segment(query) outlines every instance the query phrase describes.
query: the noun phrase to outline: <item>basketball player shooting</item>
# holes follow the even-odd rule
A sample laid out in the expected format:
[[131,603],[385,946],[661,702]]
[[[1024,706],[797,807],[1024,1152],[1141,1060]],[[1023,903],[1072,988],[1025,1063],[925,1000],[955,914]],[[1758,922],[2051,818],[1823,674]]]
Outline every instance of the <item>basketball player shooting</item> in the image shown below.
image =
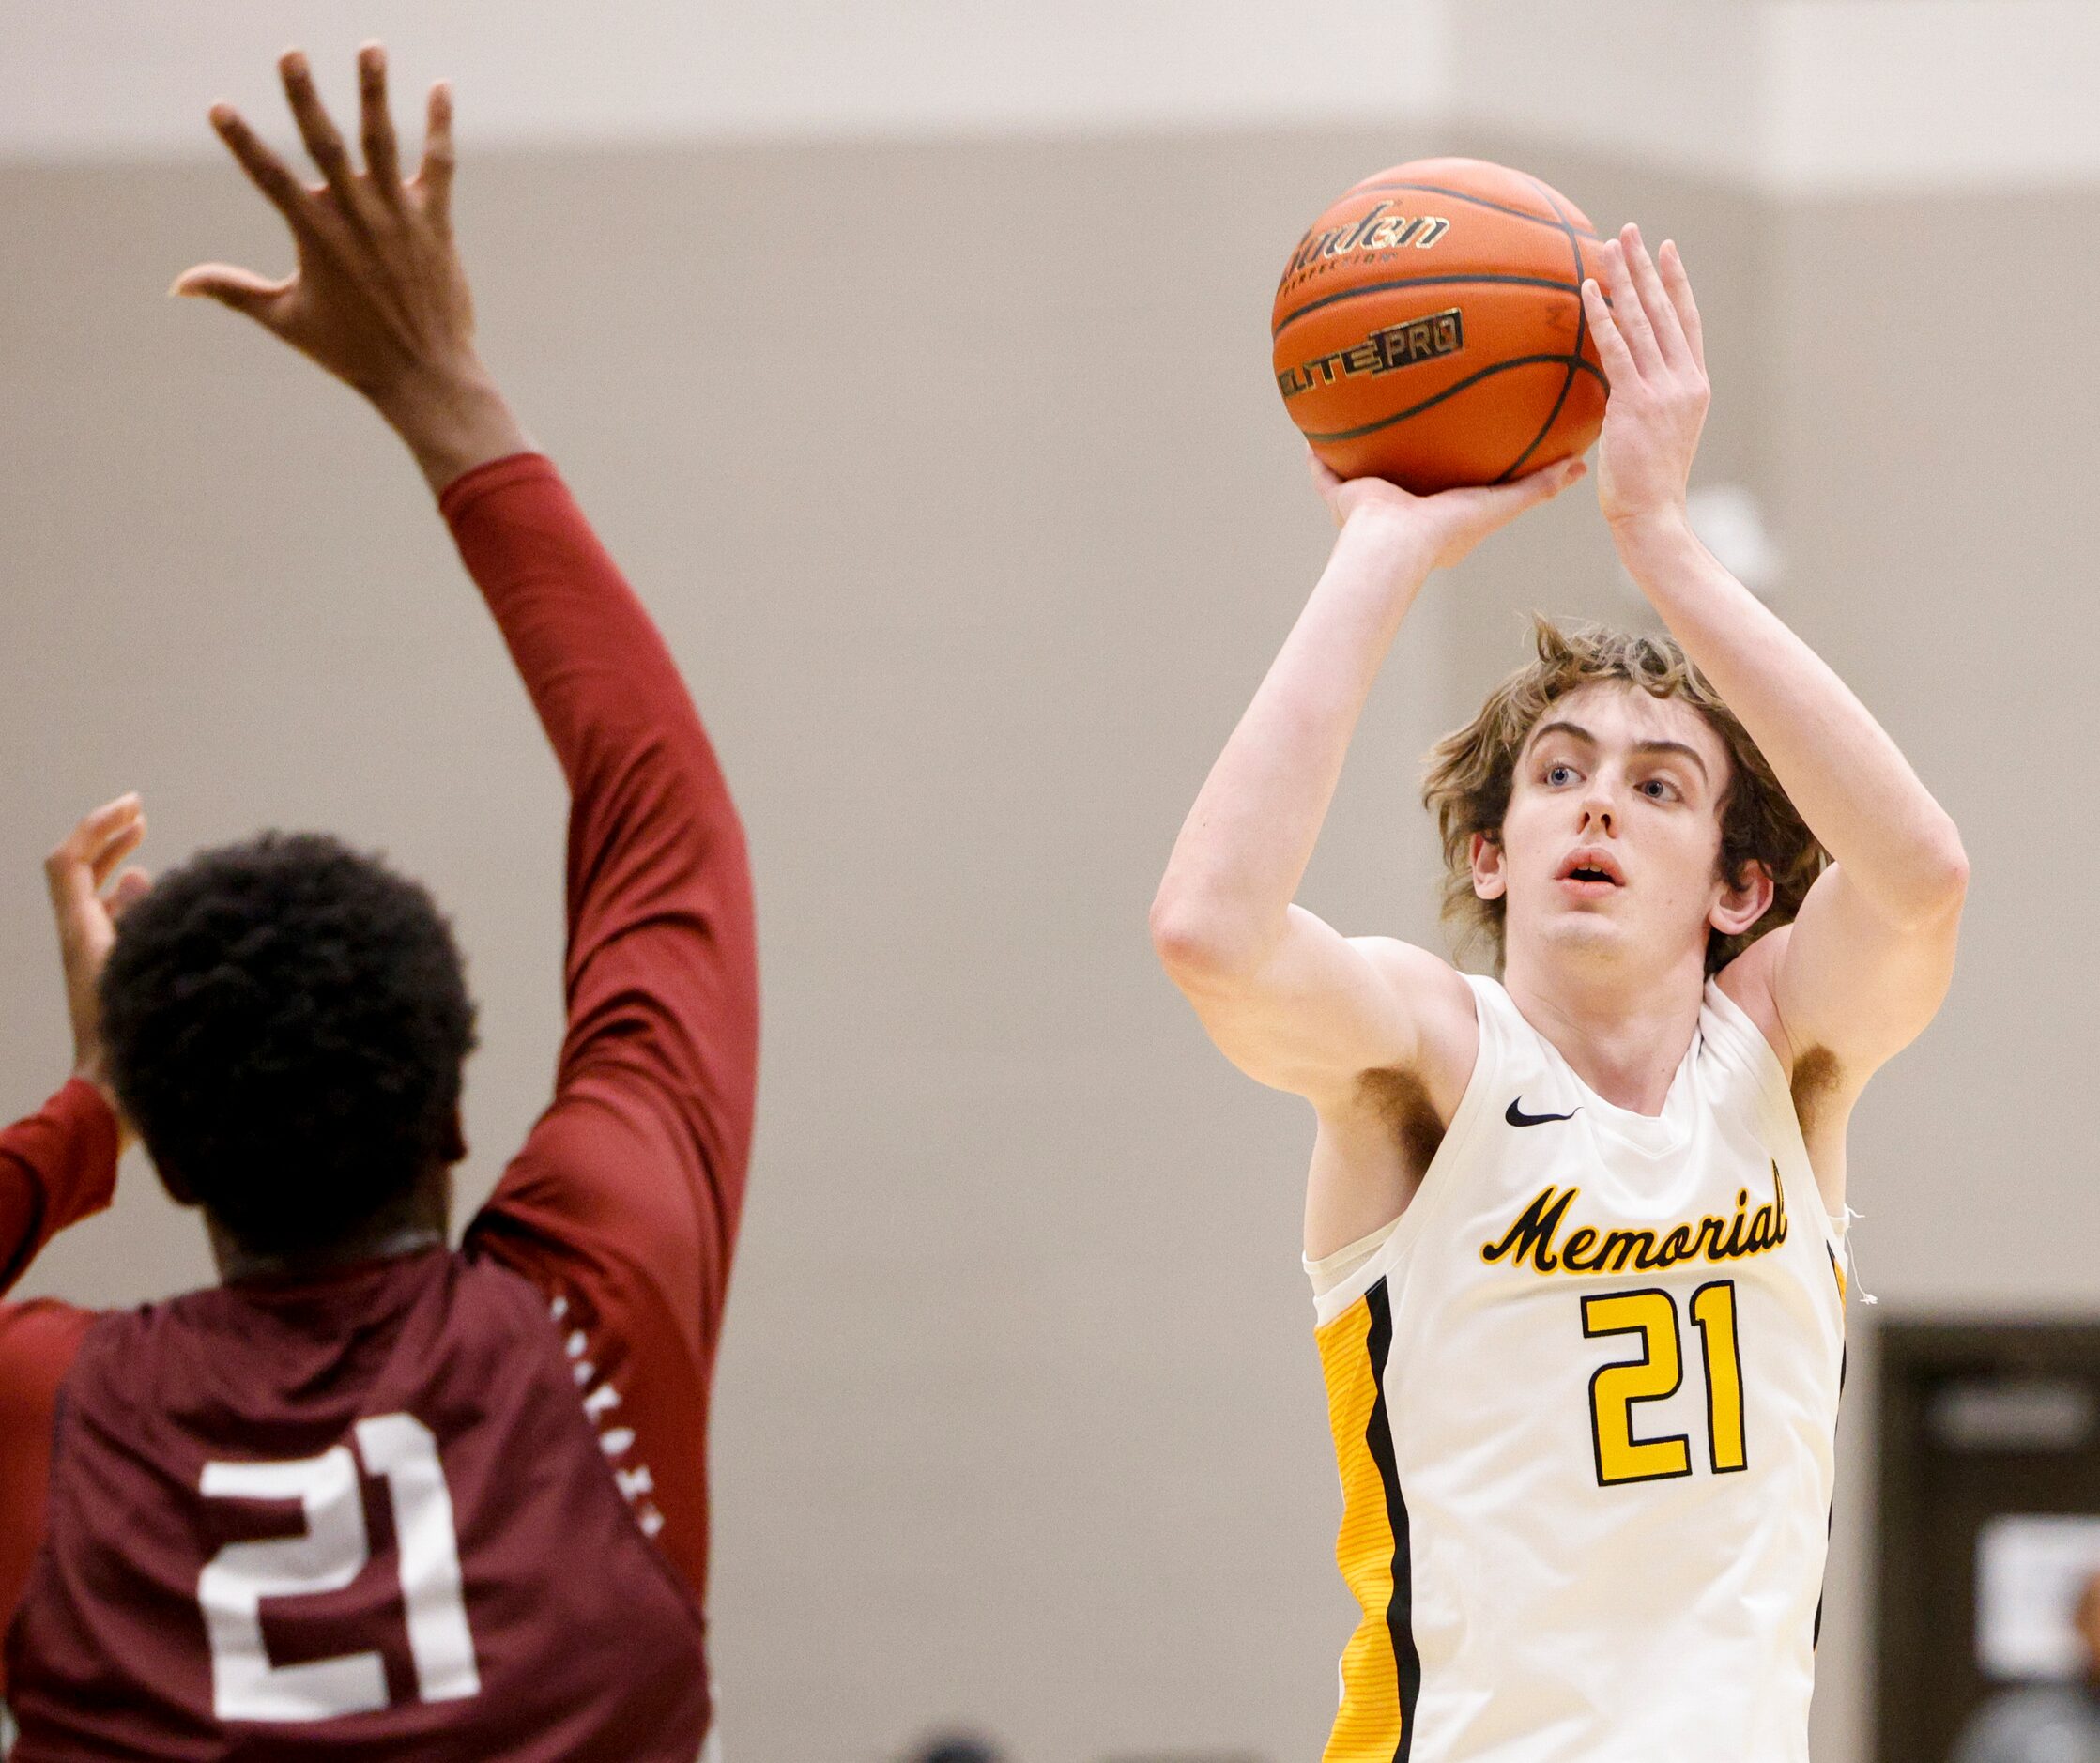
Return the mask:
[[362,170],[355,166],[297,53],[281,63],[285,92],[322,183],[299,179],[228,106],[212,112],[220,137],[292,230],[298,269],[281,282],[216,264],[189,270],[176,287],[241,312],[362,393],[408,445],[503,636],[569,784],[567,1022],[552,1101],[455,1252],[446,1248],[452,1168],[465,1153],[457,1099],[474,1019],[452,937],[424,889],[327,836],[269,835],[198,855],[152,885],[122,866],[144,832],[135,798],[92,814],[51,859],[81,1075],[0,1142],[0,1279],[10,1284],[53,1234],[111,1200],[121,1122],[134,1123],[169,1193],[201,1211],[223,1283],[165,1303],[100,1315],[50,1301],[0,1307],[0,1617],[20,1763],[95,1758],[696,1759],[713,1742],[703,1612],[708,1556],[706,1430],[713,1363],[745,1178],[756,1067],[756,961],[744,842],[721,772],[666,646],[546,460],[534,451],[474,351],[468,287],[451,235],[452,100],[435,87],[420,170],[400,171],[379,48],[360,54]]
[[1437,955],[1386,937],[1345,938],[1294,902],[1372,679],[1426,577],[1584,473],[1575,461],[1510,484],[1416,498],[1380,481],[1315,475],[1341,529],[1327,568],[1187,818],[1152,912],[1156,948],[1219,1048],[1248,1075],[1310,1099],[1317,1115],[1303,1236],[1345,1500],[1337,1557],[1364,1614],[1345,1654],[1328,1762],[1803,1763],[1842,1372],[1846,1123],[1870,1075],[1924,1029],[1949,984],[1968,872],[1956,829],[1843,682],[1698,544],[1686,520],[1685,487],[1709,398],[1696,304],[1674,246],[1654,261],[1632,226],[1602,253],[1611,304],[1592,281],[1582,291],[1611,389],[1597,456],[1598,496],[1622,560],[1671,636],[1538,627],[1537,656],[1432,754],[1425,794],[1443,830],[1449,912],[1491,946],[1500,978],[1464,975]]

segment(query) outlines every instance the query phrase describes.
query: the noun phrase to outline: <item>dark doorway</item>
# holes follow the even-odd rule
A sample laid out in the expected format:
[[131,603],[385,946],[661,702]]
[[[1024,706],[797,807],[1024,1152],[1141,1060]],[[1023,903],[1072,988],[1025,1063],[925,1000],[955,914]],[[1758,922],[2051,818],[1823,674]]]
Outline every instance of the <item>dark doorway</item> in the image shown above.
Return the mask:
[[1892,1322],[1878,1329],[1881,1371],[1876,1750],[1880,1763],[1944,1763],[1970,1716],[1993,1694],[2050,1676],[2046,1610],[2079,1551],[2100,1550],[2100,1323],[1997,1321],[1970,1323]]

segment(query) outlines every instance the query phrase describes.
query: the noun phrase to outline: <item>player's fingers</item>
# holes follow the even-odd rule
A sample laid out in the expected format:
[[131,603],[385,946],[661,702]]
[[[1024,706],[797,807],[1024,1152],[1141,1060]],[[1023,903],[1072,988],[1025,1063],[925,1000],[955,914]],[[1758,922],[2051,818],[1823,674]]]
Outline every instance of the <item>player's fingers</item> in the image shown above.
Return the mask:
[[94,809],[81,819],[47,858],[47,866],[92,862],[100,851],[125,834],[127,829],[143,820],[143,803],[137,792],[128,792]]
[[1632,385],[1640,376],[1615,317],[1615,309],[1606,303],[1602,287],[1595,279],[1587,279],[1583,285],[1583,296],[1600,360],[1609,386],[1615,388]]
[[143,868],[133,867],[123,870],[117,877],[107,903],[112,922],[120,921],[127,912],[150,892],[152,884],[150,874]]
[[289,276],[273,281],[244,268],[217,263],[195,266],[178,276],[169,288],[170,295],[209,299],[269,326],[276,306],[294,283]]
[[106,884],[127,858],[137,850],[146,834],[144,820],[141,815],[125,823],[111,839],[94,852],[87,866],[97,891]]
[[1601,256],[1613,297],[1612,314],[1631,360],[1645,376],[1662,365],[1662,359],[1642,299],[1625,238],[1607,241]]
[[208,113],[213,128],[250,178],[297,232],[305,233],[312,224],[312,196],[303,183],[298,179],[230,104],[215,104]]
[[356,217],[355,171],[342,139],[319,98],[306,56],[300,50],[290,50],[280,58],[279,69],[284,92],[306,148],[345,216]]
[[1636,224],[1628,224],[1631,269],[1641,298],[1641,303],[1663,360],[1674,367],[1690,362],[1691,352],[1677,309],[1666,289]]
[[390,203],[399,202],[401,183],[396,139],[389,108],[386,55],[384,46],[375,41],[364,44],[359,54],[361,136],[367,172],[381,197]]
[[127,827],[143,819],[140,800],[135,792],[129,792],[85,815],[46,858],[44,867],[52,903],[59,918],[62,935],[70,932],[84,913],[94,907],[98,885],[95,866],[97,856],[107,846],[122,837]]
[[1702,323],[1680,252],[1673,240],[1665,240],[1662,248],[1660,265],[1664,286],[1676,310],[1694,360],[1703,374],[1705,370]]
[[423,196],[425,210],[440,234],[450,231],[451,199],[454,161],[452,133],[452,97],[450,82],[441,80],[433,84],[428,100],[424,145],[416,182]]
[[1587,468],[1584,460],[1578,456],[1539,469],[1510,482],[1506,487],[1521,508],[1527,508],[1551,499],[1586,475]]

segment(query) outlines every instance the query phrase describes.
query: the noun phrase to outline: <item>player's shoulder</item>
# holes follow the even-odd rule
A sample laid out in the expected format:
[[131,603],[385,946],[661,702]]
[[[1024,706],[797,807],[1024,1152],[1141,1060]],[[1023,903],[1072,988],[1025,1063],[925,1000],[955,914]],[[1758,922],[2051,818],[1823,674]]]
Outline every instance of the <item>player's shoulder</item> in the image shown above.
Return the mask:
[[0,1305],[0,1436],[28,1417],[45,1414],[59,1386],[72,1369],[101,1313],[48,1298]]
[[1775,979],[1793,933],[1793,927],[1786,924],[1758,938],[1714,975],[1713,985],[1752,1021],[1778,1060],[1783,1071],[1792,1076],[1796,1054],[1777,1007]]
[[1446,957],[1396,937],[1373,935],[1349,937],[1349,942],[1391,985],[1411,998],[1419,1000],[1423,1008],[1458,1010],[1469,1017],[1473,1014],[1472,989],[1460,972]]
[[1472,983],[1446,957],[1392,936],[1352,937],[1351,942],[1380,976],[1409,1022],[1413,1069],[1434,1096],[1454,1098],[1463,1091],[1478,1054],[1479,1041],[1479,1001]]

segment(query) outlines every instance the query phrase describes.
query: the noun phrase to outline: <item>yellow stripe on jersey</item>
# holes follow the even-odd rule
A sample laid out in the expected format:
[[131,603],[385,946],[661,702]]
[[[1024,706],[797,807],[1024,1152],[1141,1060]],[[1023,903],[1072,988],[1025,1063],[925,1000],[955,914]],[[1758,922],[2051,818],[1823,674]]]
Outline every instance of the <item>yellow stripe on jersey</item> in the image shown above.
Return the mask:
[[1412,1719],[1420,1673],[1409,1626],[1411,1607],[1405,1510],[1399,1492],[1380,1376],[1390,1342],[1390,1312],[1384,1280],[1317,1332],[1344,1503],[1336,1551],[1339,1569],[1364,1613],[1341,1662],[1341,1704],[1322,1763],[1406,1763],[1412,1741]]

